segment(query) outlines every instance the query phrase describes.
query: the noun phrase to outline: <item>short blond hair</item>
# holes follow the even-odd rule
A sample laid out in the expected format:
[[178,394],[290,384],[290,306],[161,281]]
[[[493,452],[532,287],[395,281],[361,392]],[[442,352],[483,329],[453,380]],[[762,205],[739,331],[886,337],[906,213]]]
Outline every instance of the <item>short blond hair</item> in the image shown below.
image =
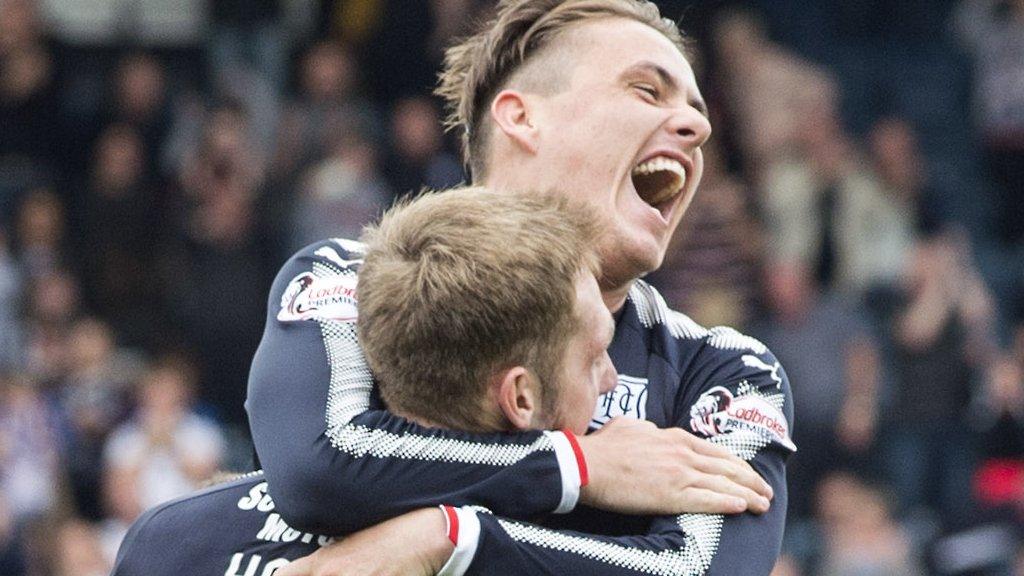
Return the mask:
[[570,336],[582,326],[574,311],[577,278],[581,272],[597,273],[598,259],[592,247],[597,236],[596,221],[589,210],[560,195],[520,195],[477,188],[463,188],[440,193],[429,193],[391,208],[376,227],[368,227],[362,238],[368,247],[358,282],[359,313],[357,335],[370,367],[378,379],[381,395],[391,409],[406,416],[418,417],[438,425],[474,431],[492,429],[496,423],[485,421],[486,385],[500,370],[525,365],[545,384],[554,381]]
[[524,64],[545,48],[568,27],[578,23],[612,17],[626,18],[645,24],[666,36],[685,56],[686,43],[677,25],[669,19],[662,18],[657,5],[646,0],[500,0],[494,18],[473,35],[447,49],[444,64],[435,93],[445,100],[448,113],[445,122],[446,129],[461,131],[463,158],[475,181],[479,182],[486,172],[486,149],[489,131],[485,118],[492,99]]

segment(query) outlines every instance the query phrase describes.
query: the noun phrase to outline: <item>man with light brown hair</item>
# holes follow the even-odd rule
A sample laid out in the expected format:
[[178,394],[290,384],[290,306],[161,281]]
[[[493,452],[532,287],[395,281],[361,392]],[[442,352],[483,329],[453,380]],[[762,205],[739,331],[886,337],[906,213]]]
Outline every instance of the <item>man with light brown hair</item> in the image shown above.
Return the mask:
[[[379,224],[363,233],[368,252],[359,273],[359,340],[382,397],[392,412],[424,425],[470,432],[486,432],[569,427],[575,434],[585,434],[597,395],[615,387],[616,375],[607,352],[615,325],[602,302],[596,280],[599,267],[592,245],[598,231],[588,210],[573,207],[564,197],[512,194],[468,188],[423,196],[390,210]],[[580,371],[579,362],[595,368]]]
[[[608,534],[646,534],[625,542],[498,520],[508,548],[461,533],[451,559],[469,557],[468,572],[501,573],[492,562],[512,556],[534,560],[527,573],[567,573],[549,554],[578,562],[570,573],[767,574],[779,551],[785,516],[785,460],[794,449],[788,435],[793,409],[786,373],[763,344],[725,327],[707,329],[667,307],[658,293],[639,278],[660,266],[671,235],[696,191],[704,165],[700,147],[711,134],[706,109],[675,25],[661,19],[654,4],[638,0],[503,0],[494,19],[476,35],[450,50],[440,91],[454,112],[448,123],[463,132],[474,181],[494,190],[556,190],[595,211],[602,231],[595,246],[601,265],[600,284],[605,305],[616,315],[616,334],[609,353],[620,375],[617,387],[599,400],[589,425],[598,432],[577,438],[562,433],[536,445],[507,437],[429,436],[377,408],[359,352],[343,345],[350,339],[336,324],[352,313],[289,282],[314,272],[355,275],[360,248],[342,240],[311,246],[284,267],[272,295],[271,319],[253,366],[248,404],[255,443],[281,511],[301,526],[343,533],[431,504],[479,504],[504,517],[537,518],[551,512],[568,514],[545,519],[546,524]],[[341,564],[325,554],[305,564],[325,573],[357,558],[384,558],[388,570],[426,541],[426,526],[403,526],[400,517],[340,543]],[[308,378],[296,378],[288,360],[326,367]],[[339,511],[358,509],[365,525],[348,525]],[[736,457],[749,461],[768,483],[750,479]],[[561,445],[577,439],[584,458],[576,461]],[[282,397],[304,407],[302,413],[281,414]],[[463,523],[484,517],[463,507]],[[358,498],[372,487],[380,497],[369,502]],[[514,447],[517,455],[481,456]],[[652,519],[622,514],[669,514]],[[578,502],[618,514],[577,507]],[[684,530],[683,538],[664,537]]]
[[[466,188],[420,197],[391,209],[378,225],[365,231],[366,255],[360,270],[358,332],[367,360],[379,377],[379,389],[392,411],[423,427],[483,433],[565,428],[577,434],[585,434],[597,396],[616,387],[616,373],[607,352],[615,324],[604,303],[595,277],[599,270],[592,244],[597,232],[592,214],[557,195],[523,195]],[[254,472],[150,510],[132,526],[120,550],[114,574],[268,574],[330,542],[325,537],[297,532],[281,520],[262,474]],[[477,518],[467,511],[445,506],[425,509],[403,516],[401,520],[435,527],[415,536],[440,552],[423,556],[424,567],[402,561],[388,566],[400,573],[452,573],[465,555],[452,555],[444,521],[449,518],[448,535],[457,541],[457,518],[466,517],[465,532]],[[492,518],[476,522],[484,540],[502,540],[501,530]],[[523,571],[522,562],[508,561],[505,571]],[[345,574],[364,573],[350,562],[345,567]],[[350,538],[357,541],[371,531]]]

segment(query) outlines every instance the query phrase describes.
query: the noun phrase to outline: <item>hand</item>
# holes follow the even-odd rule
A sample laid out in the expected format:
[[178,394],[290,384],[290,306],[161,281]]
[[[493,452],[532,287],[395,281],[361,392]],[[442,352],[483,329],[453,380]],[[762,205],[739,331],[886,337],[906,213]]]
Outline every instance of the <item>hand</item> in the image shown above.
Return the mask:
[[590,481],[581,491],[581,502],[589,506],[626,514],[737,513],[748,511],[758,514],[768,511],[773,493],[772,488],[747,463],[720,447],[678,428],[660,429],[650,422],[624,417],[611,419],[599,432],[578,438],[587,463]]
[[446,563],[454,548],[445,533],[446,526],[443,512],[438,507],[414,511],[353,534],[277,570],[274,576],[419,576],[434,576]]

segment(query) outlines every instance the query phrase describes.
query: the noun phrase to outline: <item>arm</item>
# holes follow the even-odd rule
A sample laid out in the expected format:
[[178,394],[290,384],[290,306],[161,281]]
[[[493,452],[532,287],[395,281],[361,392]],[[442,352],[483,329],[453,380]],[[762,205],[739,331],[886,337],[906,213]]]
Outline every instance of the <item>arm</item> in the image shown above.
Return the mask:
[[[628,512],[677,513],[684,510],[739,513],[749,506],[762,512],[759,493],[767,495],[763,482],[745,465],[700,439],[654,428],[624,424],[580,439],[575,449],[570,435],[559,431],[480,435],[424,428],[386,412],[374,400],[373,379],[356,343],[354,287],[362,248],[356,243],[338,240],[318,243],[304,249],[286,263],[271,288],[265,332],[252,364],[246,406],[257,453],[282,516],[294,527],[307,532],[334,534],[353,532],[409,511],[442,503],[484,505],[500,514],[520,518],[571,510],[579,498],[596,507]],[[627,477],[636,489],[624,492],[613,487]],[[652,471],[643,466],[650,461],[671,462]],[[708,475],[727,477],[727,481],[708,484]]]
[[272,286],[264,335],[253,361],[246,404],[254,442],[278,509],[289,524],[303,531],[333,534],[351,532],[415,509],[446,501],[485,503],[504,513],[536,514],[574,507],[581,482],[576,455],[566,435],[560,432],[534,432],[512,435],[474,435],[423,428],[383,411],[373,402],[373,381],[355,338],[355,281],[361,255],[358,243],[328,240],[302,250],[285,265]]
[[647,535],[608,537],[563,530],[553,530],[532,524],[494,516],[479,507],[443,508],[443,516],[437,508],[415,511],[352,535],[283,568],[278,572],[278,576],[339,576],[358,573],[457,576],[478,574],[495,575],[544,575],[585,574],[599,576],[638,574],[674,575],[703,573],[708,561],[707,538],[698,531],[691,535],[690,528],[700,528],[700,522],[689,523],[680,517],[658,517]]
[[706,340],[707,344],[689,383],[684,382],[684,388],[695,389],[699,396],[687,395],[680,406],[685,412],[678,415],[684,419],[689,416],[688,424],[681,421],[676,424],[691,429],[747,461],[773,488],[775,496],[771,509],[763,515],[682,515],[679,520],[697,528],[687,532],[705,536],[704,549],[710,553],[707,575],[769,574],[780,552],[787,508],[785,462],[796,449],[791,440],[791,424],[793,420],[792,396],[787,375],[772,353],[760,342],[727,329],[715,328]]
[[[775,503],[766,514],[729,516],[698,514],[657,517],[647,535],[608,537],[545,528],[484,513],[475,507],[449,508],[449,536],[457,546],[440,573],[445,576],[467,574],[693,574],[768,575],[779,555],[786,511],[784,461],[793,450],[787,423],[792,419],[791,396],[785,374],[768,351],[743,350],[747,353],[707,353],[695,379],[722,383],[718,386],[706,386],[680,405],[686,415],[678,424],[707,432],[711,442],[749,460],[775,490]],[[354,550],[343,548],[344,542],[317,552],[314,559],[286,573],[290,576],[343,574]],[[421,545],[420,538],[426,527],[406,522],[407,517],[396,518],[388,542],[375,541],[375,545],[408,554]],[[389,565],[396,559],[389,555],[382,562]]]

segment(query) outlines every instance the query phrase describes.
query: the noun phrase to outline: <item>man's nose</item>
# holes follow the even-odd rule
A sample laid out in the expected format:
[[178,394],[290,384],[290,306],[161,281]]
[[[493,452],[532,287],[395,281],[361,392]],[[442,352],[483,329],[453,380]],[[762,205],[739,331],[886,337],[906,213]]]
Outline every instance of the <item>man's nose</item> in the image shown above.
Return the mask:
[[709,119],[692,105],[686,104],[679,108],[672,116],[667,127],[681,142],[686,149],[693,150],[703,145],[710,137],[712,130]]

